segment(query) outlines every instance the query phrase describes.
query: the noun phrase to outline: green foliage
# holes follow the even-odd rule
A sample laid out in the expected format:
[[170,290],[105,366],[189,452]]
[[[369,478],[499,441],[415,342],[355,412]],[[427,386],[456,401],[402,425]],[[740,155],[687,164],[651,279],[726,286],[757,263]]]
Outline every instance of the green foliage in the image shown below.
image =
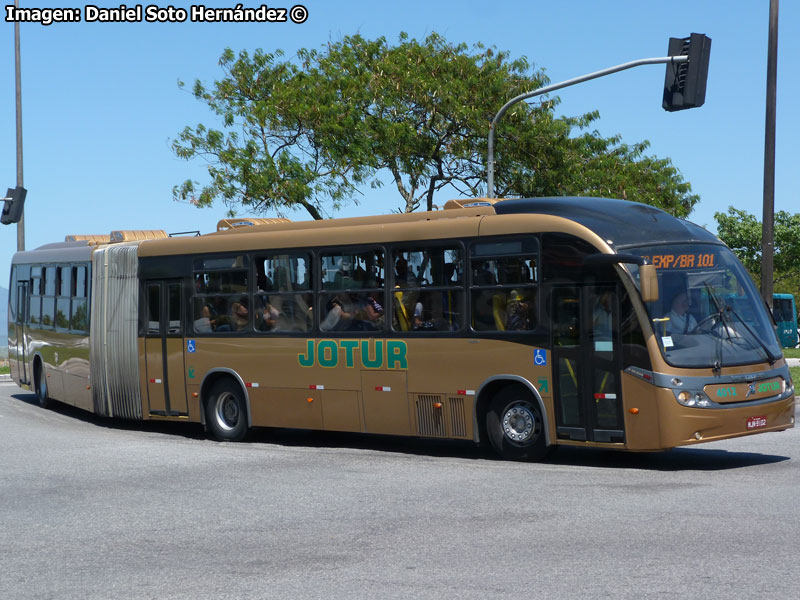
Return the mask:
[[[380,186],[386,173],[402,198],[401,211],[411,212],[423,205],[432,210],[436,193],[447,185],[466,198],[485,195],[488,124],[502,105],[512,97],[548,84],[547,77],[524,58],[512,59],[508,53],[478,45],[452,44],[434,32],[421,42],[402,34],[395,46],[382,37],[372,41],[355,34],[319,49],[300,49],[295,60],[284,60],[282,53],[225,51],[219,62],[226,76],[209,87],[198,81],[193,86],[194,97],[208,105],[221,123],[221,130],[201,125],[185,128],[172,144],[177,156],[186,159],[205,159],[210,180],[204,186],[189,180],[174,188],[174,198],[205,207],[219,197],[231,207],[240,205],[253,212],[302,208],[318,219],[326,206],[334,209],[357,196],[364,185]],[[618,136],[604,138],[590,128],[600,117],[595,111],[578,117],[554,117],[557,97],[532,104],[519,103],[506,114],[497,128],[496,181],[498,196],[583,195],[620,197],[656,205],[678,216],[687,216],[698,199],[671,161],[643,155],[649,143],[623,144]]]
[[[719,238],[731,248],[750,273],[755,282],[760,282],[761,277],[762,237],[762,223],[753,215],[731,206],[726,213],[715,213]],[[774,218],[774,272],[775,292],[796,293],[800,290],[800,214],[791,214],[785,211],[778,211]]]

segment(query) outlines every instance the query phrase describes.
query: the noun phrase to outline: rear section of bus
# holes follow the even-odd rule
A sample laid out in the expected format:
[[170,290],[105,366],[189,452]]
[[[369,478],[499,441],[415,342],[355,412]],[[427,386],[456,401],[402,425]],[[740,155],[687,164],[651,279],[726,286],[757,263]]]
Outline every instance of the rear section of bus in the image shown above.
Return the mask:
[[798,346],[800,331],[798,328],[797,313],[795,299],[793,294],[773,294],[773,316],[777,329],[777,333],[782,347],[787,348],[793,348]]

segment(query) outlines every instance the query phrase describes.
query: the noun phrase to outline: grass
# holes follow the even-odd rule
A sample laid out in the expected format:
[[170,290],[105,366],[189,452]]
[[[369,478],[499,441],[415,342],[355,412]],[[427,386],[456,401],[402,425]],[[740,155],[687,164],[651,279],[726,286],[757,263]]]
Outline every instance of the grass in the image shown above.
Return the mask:
[[800,366],[796,367],[789,367],[790,373],[796,389],[796,396],[798,393],[798,386],[800,386]]
[[[0,375],[3,375],[10,374],[10,367],[6,366],[0,366]],[[797,370],[800,372],[800,369]]]
[[783,348],[783,352],[785,357],[790,358],[800,358],[800,348]]

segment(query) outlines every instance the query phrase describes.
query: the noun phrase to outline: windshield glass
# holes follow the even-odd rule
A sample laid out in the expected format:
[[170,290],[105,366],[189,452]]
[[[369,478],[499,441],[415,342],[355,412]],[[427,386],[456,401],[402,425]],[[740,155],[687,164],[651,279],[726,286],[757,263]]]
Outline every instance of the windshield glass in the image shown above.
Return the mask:
[[667,362],[676,367],[720,367],[768,361],[772,362],[780,356],[780,347],[771,321],[758,292],[749,276],[730,250],[724,246],[697,244],[676,244],[627,249],[626,251],[643,257],[656,267],[659,281],[659,301],[646,303],[658,343]]

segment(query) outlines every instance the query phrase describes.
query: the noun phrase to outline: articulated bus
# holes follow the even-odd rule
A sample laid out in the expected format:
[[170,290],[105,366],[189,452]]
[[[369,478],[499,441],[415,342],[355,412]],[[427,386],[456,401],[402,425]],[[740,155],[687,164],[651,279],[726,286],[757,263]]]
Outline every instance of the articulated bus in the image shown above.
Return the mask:
[[9,349],[12,378],[46,405],[52,398],[106,417],[200,422],[218,440],[241,441],[251,427],[294,428],[465,440],[489,444],[502,458],[537,461],[558,445],[651,451],[794,427],[794,387],[769,315],[745,270],[726,246],[702,228],[649,206],[618,199],[564,198],[449,201],[442,211],[308,222],[282,220],[222,220],[216,232],[192,237],[169,237],[163,232],[115,232],[110,236],[79,236],[14,255],[10,280]]

